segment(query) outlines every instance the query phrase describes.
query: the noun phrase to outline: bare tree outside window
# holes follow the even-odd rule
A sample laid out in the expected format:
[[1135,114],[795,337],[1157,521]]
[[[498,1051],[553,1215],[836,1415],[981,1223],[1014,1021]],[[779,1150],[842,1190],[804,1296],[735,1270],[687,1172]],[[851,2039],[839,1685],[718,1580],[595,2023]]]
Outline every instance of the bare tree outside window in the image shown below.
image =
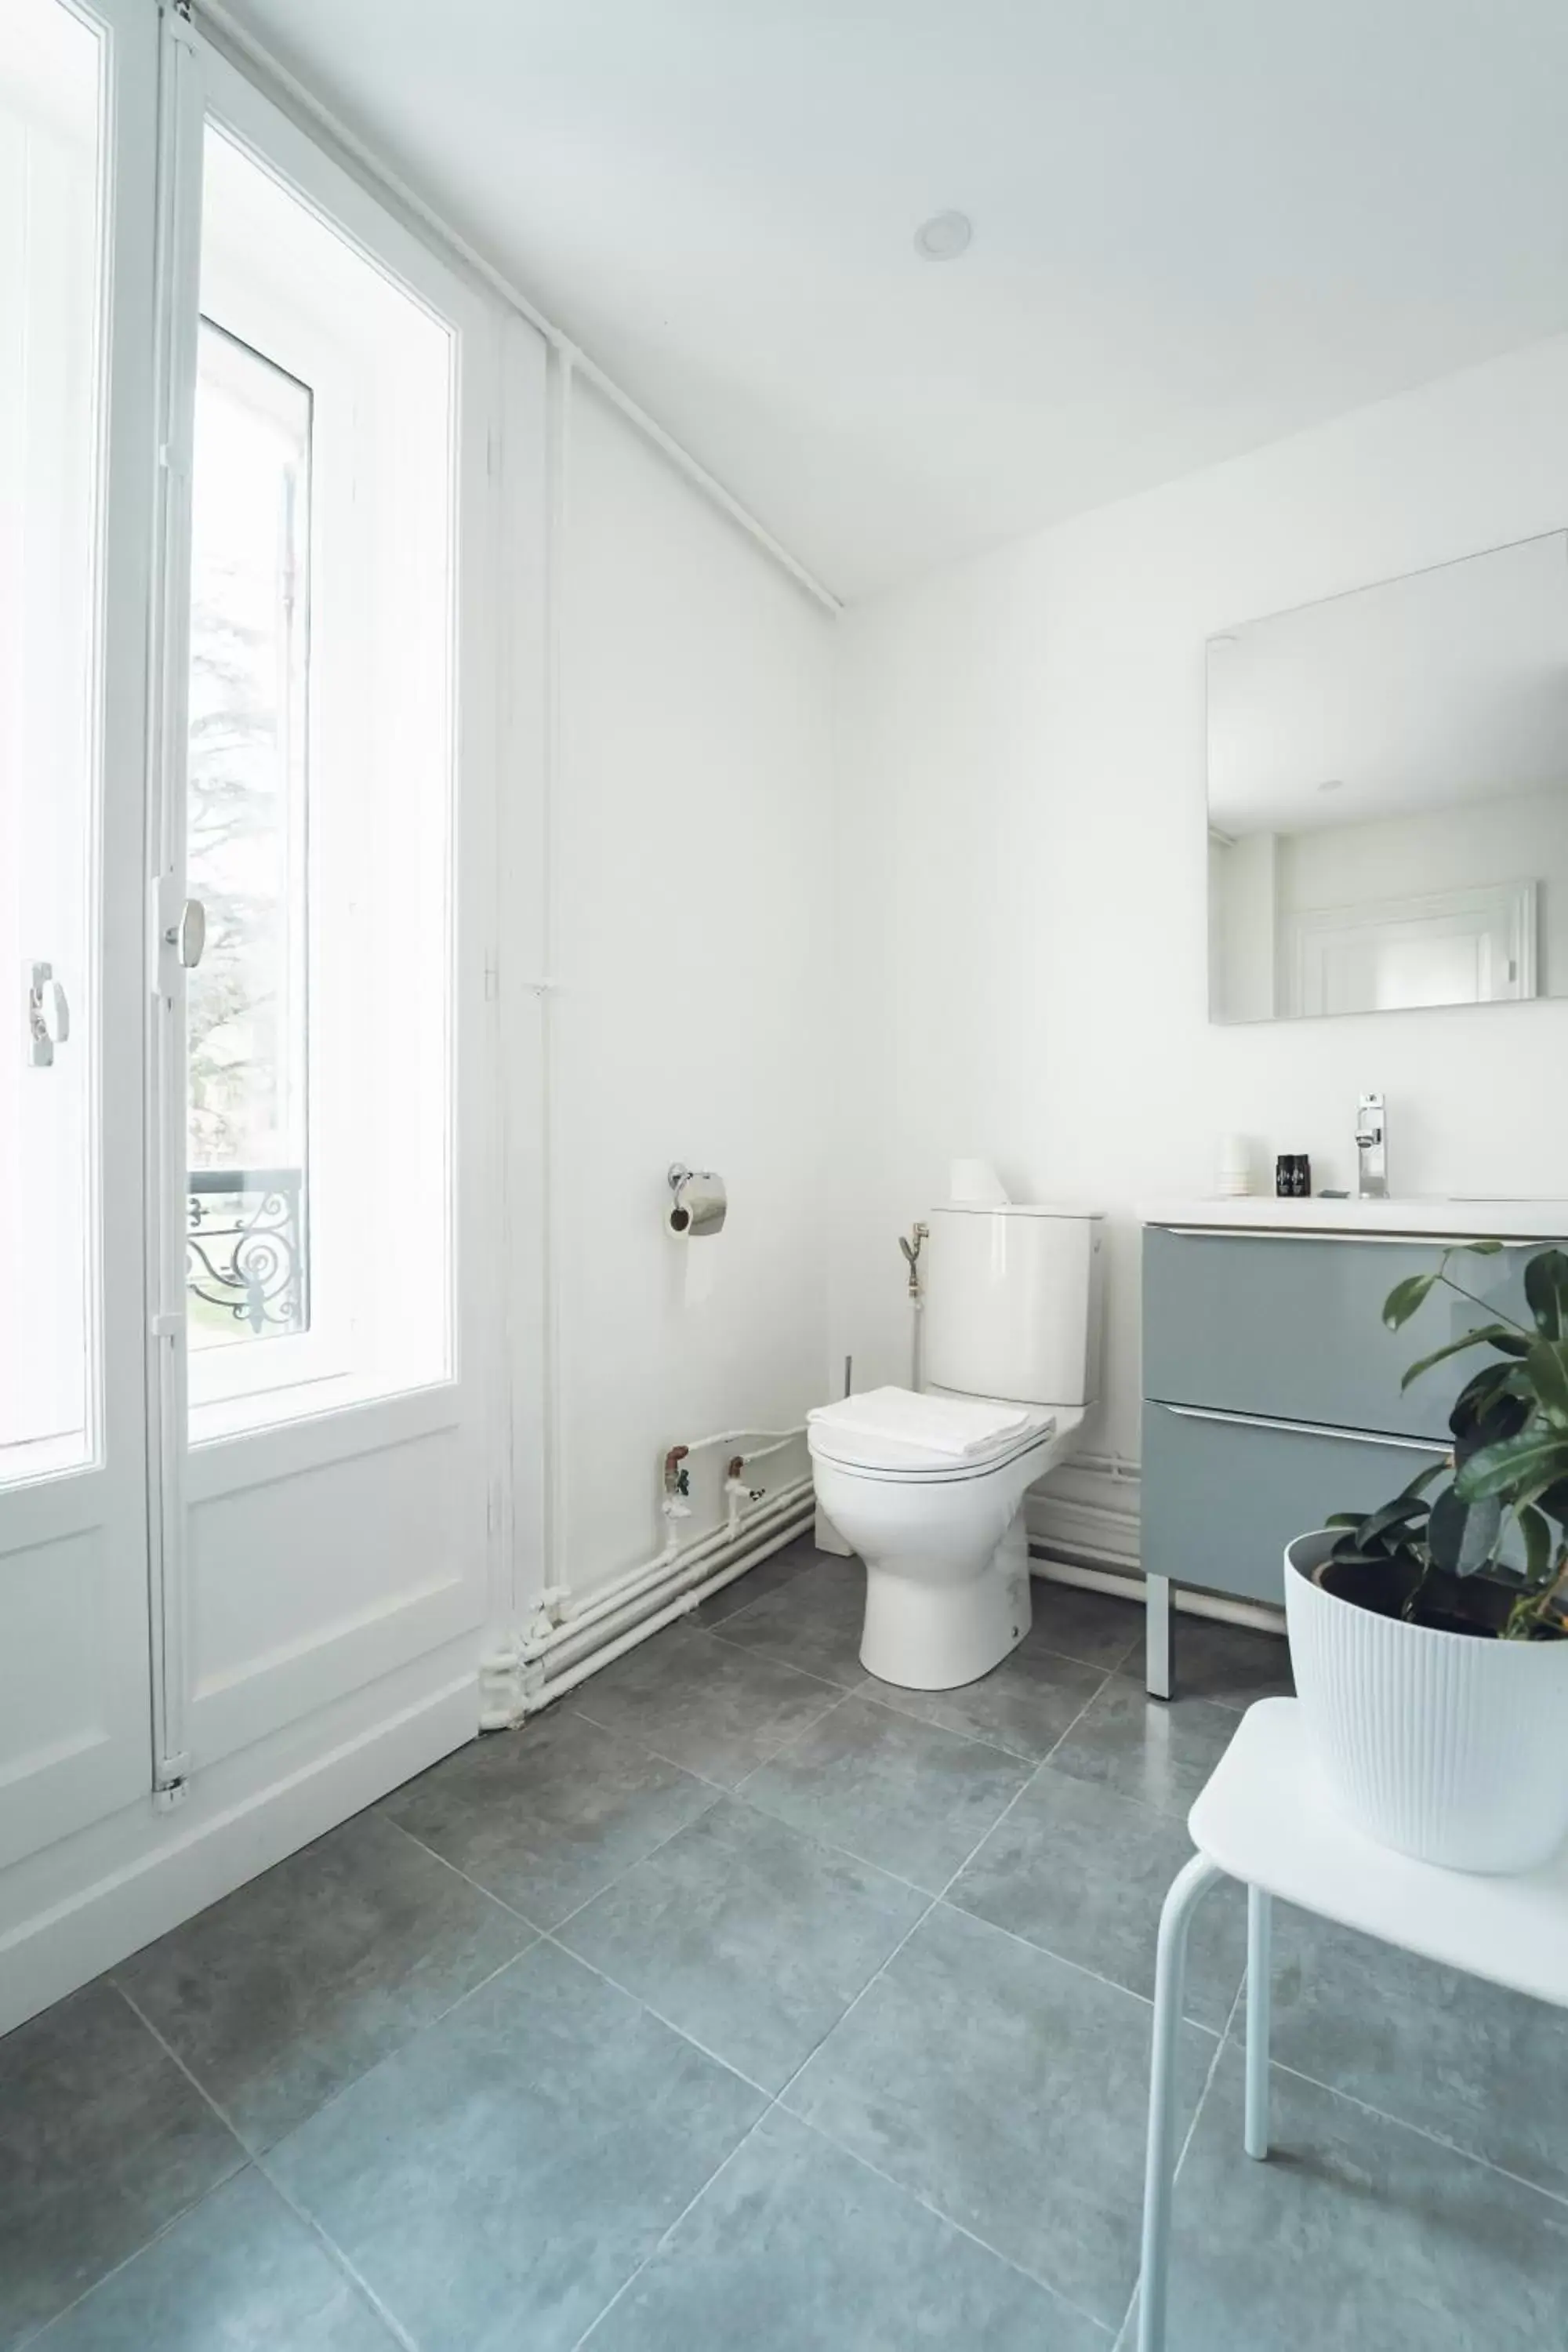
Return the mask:
[[187,994],[190,1277],[194,1344],[303,1328],[305,1318],[306,1022],[306,685],[311,402],[309,388],[205,320],[200,341],[194,499],[187,856],[190,892],[205,903],[208,940]]

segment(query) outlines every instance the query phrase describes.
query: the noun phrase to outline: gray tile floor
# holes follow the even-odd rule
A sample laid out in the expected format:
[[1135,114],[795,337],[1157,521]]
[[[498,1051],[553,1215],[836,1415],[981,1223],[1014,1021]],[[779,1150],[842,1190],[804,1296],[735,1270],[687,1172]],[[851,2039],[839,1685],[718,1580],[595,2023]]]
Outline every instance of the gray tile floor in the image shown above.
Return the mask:
[[[1184,1696],[1166,1708],[1143,1699],[1131,1605],[1038,1585],[1035,1632],[984,1684],[931,1699],[866,1677],[857,1659],[859,1570],[797,1546],[599,1675],[525,1729],[469,1747],[0,2042],[0,2345],[58,2352],[903,2352],[903,2347],[1107,2352],[1131,2342],[1155,1919],[1187,1844],[1181,1817],[1249,1700],[1282,1686],[1282,1644],[1216,1626],[1181,1626]],[[1188,2132],[1177,2198],[1173,2352],[1251,2352],[1331,2344],[1341,2352],[1514,2352],[1568,2344],[1568,2020],[1292,1915],[1279,1919],[1276,1990],[1276,2158],[1258,2168],[1239,2151],[1244,1908],[1221,1889],[1196,1927],[1180,2076]]]

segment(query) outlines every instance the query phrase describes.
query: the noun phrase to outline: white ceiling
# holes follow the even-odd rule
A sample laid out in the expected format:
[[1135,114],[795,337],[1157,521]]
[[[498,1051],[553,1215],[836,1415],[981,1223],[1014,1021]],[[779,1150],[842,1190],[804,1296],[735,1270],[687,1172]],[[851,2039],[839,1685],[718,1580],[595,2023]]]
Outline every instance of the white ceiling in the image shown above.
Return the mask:
[[[1568,12],[1560,0],[236,0],[233,12],[842,594],[858,594],[1005,536],[1129,493],[1568,326]],[[949,206],[970,214],[976,234],[964,259],[932,265],[911,249],[916,224]]]
[[1450,808],[1478,800],[1560,789],[1568,783],[1568,534],[1559,531],[1248,624],[1210,641],[1207,662],[1209,821],[1226,833],[1298,832]]

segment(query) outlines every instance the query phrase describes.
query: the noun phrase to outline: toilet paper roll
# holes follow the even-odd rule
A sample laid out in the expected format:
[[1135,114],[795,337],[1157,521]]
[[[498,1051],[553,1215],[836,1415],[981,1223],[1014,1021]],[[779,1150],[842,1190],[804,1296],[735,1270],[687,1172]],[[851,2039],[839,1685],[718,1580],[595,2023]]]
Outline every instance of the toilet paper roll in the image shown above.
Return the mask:
[[690,1240],[712,1236],[722,1230],[727,1212],[727,1197],[723,1181],[715,1172],[672,1168],[669,1176],[673,1202],[668,1213],[669,1231],[679,1237]]
[[996,1206],[1009,1204],[1009,1195],[993,1163],[982,1158],[953,1159],[950,1165],[950,1201],[973,1205]]

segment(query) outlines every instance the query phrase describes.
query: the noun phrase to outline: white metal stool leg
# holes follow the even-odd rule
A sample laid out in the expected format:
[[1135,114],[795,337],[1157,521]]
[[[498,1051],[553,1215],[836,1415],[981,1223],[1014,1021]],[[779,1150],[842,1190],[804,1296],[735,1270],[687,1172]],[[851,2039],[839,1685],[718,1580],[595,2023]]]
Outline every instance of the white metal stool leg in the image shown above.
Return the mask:
[[1167,2279],[1173,2163],[1173,2088],[1181,2024],[1186,1947],[1191,1916],[1197,1901],[1221,1874],[1203,1854],[1194,1854],[1173,1883],[1163,1909],[1158,1937],[1137,2352],[1163,2352],[1165,2344]]
[[1247,2156],[1260,2161],[1268,2155],[1269,2058],[1271,2015],[1270,1953],[1271,1940],[1271,1896],[1254,1885],[1248,1888],[1248,1915],[1247,1973],[1246,2076],[1244,2144]]

